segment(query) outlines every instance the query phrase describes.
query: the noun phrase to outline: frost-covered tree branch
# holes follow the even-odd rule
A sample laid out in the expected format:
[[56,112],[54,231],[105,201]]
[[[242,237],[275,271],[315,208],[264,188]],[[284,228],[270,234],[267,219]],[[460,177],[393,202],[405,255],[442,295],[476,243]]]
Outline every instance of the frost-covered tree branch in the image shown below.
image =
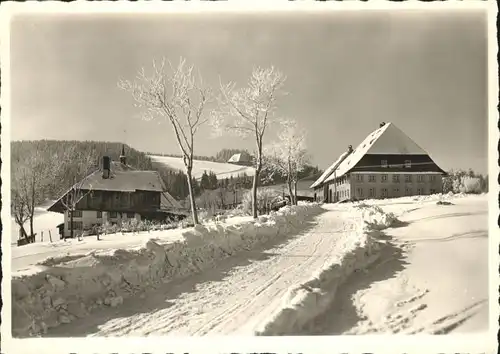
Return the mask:
[[93,186],[91,185],[85,186],[88,177],[94,170],[97,166],[95,164],[95,155],[91,151],[79,152],[74,148],[67,151],[63,158],[64,163],[71,166],[73,185],[61,200],[61,202],[69,217],[70,224],[70,237],[73,238],[74,232],[73,222],[74,212],[77,208],[79,202],[92,192]]
[[12,160],[11,183],[11,193],[12,197],[11,204],[11,211],[15,221],[20,229],[22,236],[29,237],[24,227],[24,223],[29,220],[30,230],[30,236],[34,236],[34,221],[35,207],[45,201],[49,187],[53,184],[61,164],[60,157],[56,154],[52,154],[42,146],[28,156],[22,159]]
[[279,117],[276,114],[277,104],[277,100],[286,79],[284,75],[274,67],[264,68],[258,68],[254,69],[245,87],[237,89],[234,83],[224,84],[220,81],[220,94],[218,98],[219,108],[213,115],[212,122],[213,126],[217,132],[221,133],[226,132],[238,135],[245,138],[250,137],[254,138],[256,144],[255,171],[252,195],[252,209],[253,217],[257,218],[257,190],[259,177],[263,164],[263,141],[265,133],[269,126],[279,121]]
[[194,66],[188,66],[185,59],[181,58],[179,64],[175,67],[164,59],[158,65],[154,60],[152,74],[146,74],[144,69],[140,70],[135,81],[120,80],[118,86],[122,89],[131,93],[136,103],[136,107],[142,108],[142,119],[168,122],[171,126],[183,158],[187,176],[193,222],[197,225],[198,221],[192,183],[192,173],[195,141],[195,137],[201,127],[209,122],[214,116],[208,112],[208,106],[213,100],[212,89],[205,85],[199,72],[195,73]]
[[[272,171],[276,171],[281,175],[286,177],[290,197],[293,204],[297,204],[297,191],[298,173],[304,169],[309,160],[306,149],[306,131],[300,127],[296,121],[292,120],[287,120],[282,122],[282,127],[275,142],[265,148],[266,162],[266,168]],[[294,187],[294,191],[292,191],[292,184]]]

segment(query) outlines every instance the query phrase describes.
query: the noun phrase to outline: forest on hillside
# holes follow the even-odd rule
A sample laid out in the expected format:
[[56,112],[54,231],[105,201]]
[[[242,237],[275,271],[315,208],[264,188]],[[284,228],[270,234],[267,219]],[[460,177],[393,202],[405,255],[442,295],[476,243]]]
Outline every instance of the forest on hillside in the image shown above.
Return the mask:
[[[16,178],[16,171],[22,166],[28,166],[37,163],[45,164],[55,170],[53,176],[37,184],[41,189],[38,204],[48,199],[52,200],[56,199],[73,185],[75,180],[80,180],[91,171],[99,168],[102,162],[102,156],[110,156],[113,161],[118,161],[122,148],[122,144],[117,142],[36,140],[38,141],[15,141],[11,143],[11,155],[12,179]],[[158,171],[171,195],[178,200],[184,200],[188,195],[187,177],[184,171],[175,170],[160,164],[153,164],[147,153],[139,151],[127,145],[124,145],[128,164],[139,170],[154,170]],[[200,181],[194,181],[195,193],[199,197],[204,190],[213,190],[221,187],[232,189],[245,189],[251,187],[251,177],[244,175],[219,181],[216,176],[207,171]],[[205,161],[226,162],[234,154],[243,152],[248,153],[246,149],[233,149],[223,148],[213,156],[197,156],[196,159]],[[285,182],[285,177],[277,173],[270,174],[263,170],[261,177],[261,181],[263,185],[279,184]],[[299,175],[300,179],[315,178],[321,171],[316,167],[307,165]],[[88,168],[80,168],[86,159],[92,160]],[[173,154],[156,154],[157,155],[179,157]],[[211,182],[206,182],[209,177]]]
[[[55,163],[51,168],[55,170],[54,178],[46,181],[47,183],[44,187],[43,199],[56,199],[62,193],[73,185],[75,180],[79,180],[89,173],[89,171],[96,170],[100,167],[103,156],[110,156],[113,161],[118,161],[122,150],[122,144],[115,142],[87,141],[67,141],[45,140],[38,140],[36,141],[15,141],[11,143],[11,155],[12,179],[16,178],[15,172],[20,166],[25,165],[29,166],[38,163],[49,165]],[[138,169],[148,170],[152,170],[152,164],[150,158],[145,154],[125,144],[125,151],[127,158],[127,163]],[[86,168],[82,169],[76,168],[89,158],[91,161]],[[62,155],[66,156],[61,160]]]

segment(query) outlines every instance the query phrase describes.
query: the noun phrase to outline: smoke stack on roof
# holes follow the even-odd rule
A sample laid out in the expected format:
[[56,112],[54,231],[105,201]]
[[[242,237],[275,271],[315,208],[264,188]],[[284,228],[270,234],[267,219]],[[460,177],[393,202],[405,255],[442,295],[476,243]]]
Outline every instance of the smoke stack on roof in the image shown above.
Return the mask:
[[385,122],[381,122],[379,126],[381,128],[387,124]]
[[102,160],[102,164],[103,176],[102,174],[103,179],[109,179],[110,175],[110,170],[111,160],[109,156],[103,156]]
[[348,148],[348,152],[351,153],[353,152],[353,148],[352,145],[349,145]]
[[122,145],[122,150],[119,160],[120,158],[120,163],[124,165],[126,165],[126,159],[124,145]]

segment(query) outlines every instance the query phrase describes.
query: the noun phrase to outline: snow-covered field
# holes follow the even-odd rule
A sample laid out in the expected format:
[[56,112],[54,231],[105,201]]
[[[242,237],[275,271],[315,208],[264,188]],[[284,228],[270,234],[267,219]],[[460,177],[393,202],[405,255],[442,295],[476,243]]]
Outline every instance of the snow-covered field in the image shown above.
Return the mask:
[[[216,174],[218,179],[236,177],[245,173],[248,176],[253,176],[255,171],[253,167],[240,166],[227,163],[221,163],[208,161],[194,160],[193,165],[193,177],[197,179],[201,177],[204,171],[210,172],[211,171]],[[185,171],[185,167],[182,158],[151,155],[150,157],[154,163],[160,163],[173,169]]]
[[443,196],[453,205],[436,205],[436,197],[401,198],[389,201],[372,201],[367,204],[383,205],[384,210],[391,210],[399,214],[400,226],[384,231],[388,245],[383,249],[381,259],[366,270],[353,276],[339,292],[335,302],[314,324],[306,334],[353,334],[394,333],[411,334],[415,333],[434,334],[487,332],[489,327],[488,308],[488,217],[487,195],[471,196]]
[[[351,204],[327,205],[304,204],[297,207],[287,207],[256,222],[247,217],[229,219],[227,223],[206,225],[184,230],[165,231],[157,235],[107,235],[108,241],[85,240],[73,254],[93,248],[92,254],[69,257],[61,254],[31,276],[13,278],[13,336],[43,335],[48,336],[86,336],[239,334],[260,335],[367,333],[447,333],[451,331],[483,331],[488,327],[487,206],[487,196],[446,196],[411,197]],[[436,205],[437,200],[449,200],[452,205]],[[96,250],[101,243],[109,242],[106,250]]]
[[[50,242],[49,237],[49,229],[52,236],[52,240],[55,241],[60,238],[58,228],[57,230],[57,225],[63,222],[64,218],[63,214],[50,212],[46,210],[52,203],[52,201],[50,201],[36,208],[35,207],[34,227],[34,231],[36,234],[35,238],[37,243],[42,242]],[[17,241],[19,237],[19,228],[12,217],[11,220],[11,245],[17,245]],[[25,222],[24,226],[27,233],[30,233],[29,222]],[[43,241],[42,238],[42,230],[43,232]]]

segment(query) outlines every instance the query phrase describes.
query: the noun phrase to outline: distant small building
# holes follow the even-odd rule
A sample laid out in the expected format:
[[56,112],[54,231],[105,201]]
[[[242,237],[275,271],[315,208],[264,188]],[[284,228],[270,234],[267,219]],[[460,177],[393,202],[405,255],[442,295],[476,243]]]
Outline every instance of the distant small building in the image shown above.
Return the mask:
[[232,164],[244,166],[252,166],[253,164],[253,159],[251,155],[247,153],[243,152],[244,153],[239,153],[232,155],[230,159],[226,162]]
[[349,200],[378,199],[418,195],[427,195],[442,192],[442,178],[445,173],[431,158],[428,153],[392,123],[382,122],[380,127],[367,136],[363,142],[354,149],[350,146],[310,187],[314,190],[315,200],[327,202],[337,202]]
[[[186,216],[186,211],[167,191],[162,179],[157,171],[139,171],[127,164],[123,147],[119,162],[111,161],[109,156],[103,156],[101,168],[87,176],[83,182],[78,184],[82,196],[76,205],[76,209],[73,213],[73,230],[75,235],[80,232],[108,222],[112,224],[119,224],[130,219],[164,221],[170,218],[180,218]],[[62,213],[64,214],[64,237],[70,236],[70,216],[63,203],[68,194],[74,189],[76,185],[70,189],[48,208],[48,211]]]

